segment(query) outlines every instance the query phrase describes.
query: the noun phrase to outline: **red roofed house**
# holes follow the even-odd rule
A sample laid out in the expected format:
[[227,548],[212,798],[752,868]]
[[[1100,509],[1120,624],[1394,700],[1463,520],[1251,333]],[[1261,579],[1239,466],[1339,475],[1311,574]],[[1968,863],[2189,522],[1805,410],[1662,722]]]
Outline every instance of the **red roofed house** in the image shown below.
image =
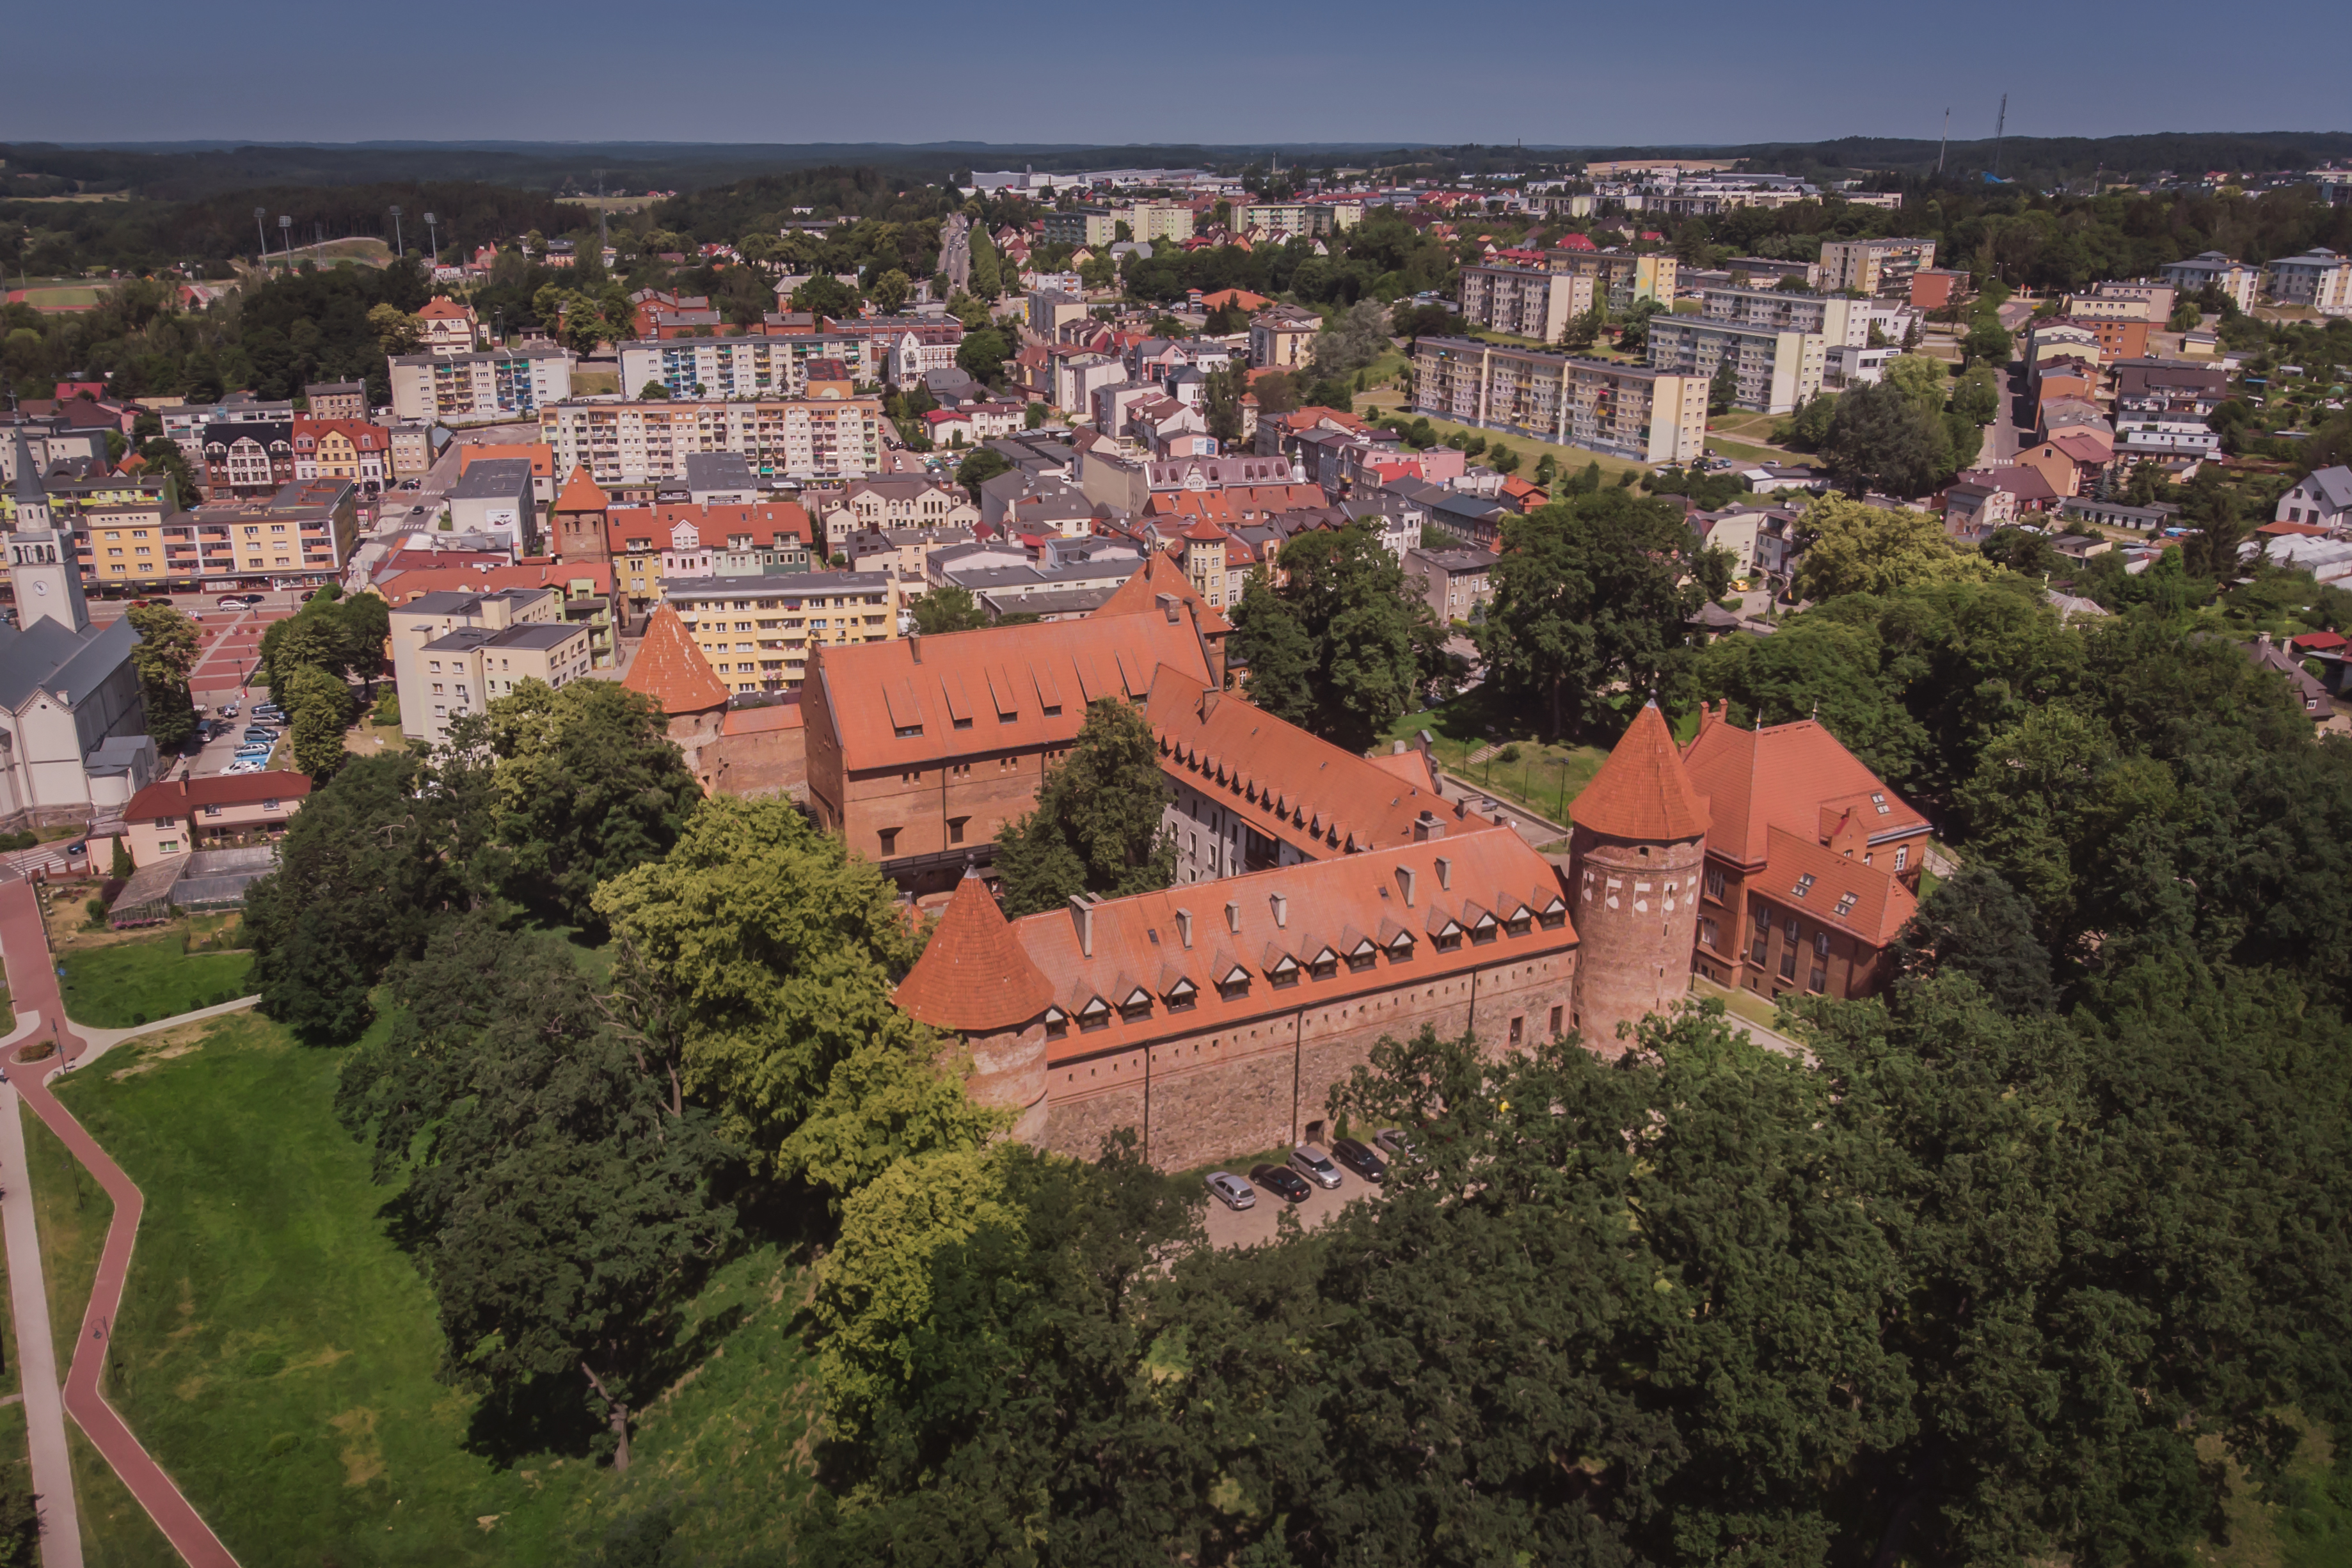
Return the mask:
[[2347,645],[2347,640],[2343,634],[2330,631],[2323,631],[2293,636],[2290,641],[2296,653],[2303,654],[2327,653],[2340,655]]
[[[1859,998],[1877,990],[1890,975],[1889,946],[1913,914],[1930,829],[1926,820],[1884,784],[1818,723],[1810,720],[1746,730],[1727,723],[1719,706],[1703,711],[1700,729],[1681,757],[1692,786],[1706,797],[1710,819],[1696,917],[1693,966],[1709,978],[1769,998],[1787,992]],[[1586,800],[1579,798],[1575,816],[1583,822]]]
[[139,790],[124,808],[125,832],[134,862],[143,868],[177,854],[277,840],[313,786],[307,775],[291,771],[264,771],[239,775],[224,774],[155,782]]
[[431,354],[452,355],[472,352],[477,346],[479,321],[469,306],[457,304],[446,297],[434,297],[416,314],[422,328],[421,348]]
[[546,443],[514,443],[510,444],[460,444],[458,447],[460,476],[476,462],[501,459],[527,460],[530,465],[534,499],[542,505],[551,502],[555,494],[554,455],[552,446]]
[[555,497],[551,517],[555,556],[565,563],[611,563],[612,557],[606,528],[611,499],[596,483],[584,465],[578,465]]

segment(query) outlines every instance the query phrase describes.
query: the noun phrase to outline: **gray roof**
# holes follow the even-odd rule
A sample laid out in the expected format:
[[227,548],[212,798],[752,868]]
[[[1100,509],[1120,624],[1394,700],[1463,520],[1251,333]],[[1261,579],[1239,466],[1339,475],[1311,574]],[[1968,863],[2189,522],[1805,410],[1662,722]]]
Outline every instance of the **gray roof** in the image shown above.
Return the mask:
[[2341,465],[2313,472],[2305,482],[2311,485],[2331,509],[2341,510],[2352,507],[2352,468]]
[[688,453],[685,458],[686,482],[688,491],[727,489],[752,490],[761,487],[745,456],[738,453],[719,452],[715,453]]
[[46,691],[68,706],[91,692],[125,662],[139,638],[126,616],[78,635],[59,622],[44,616],[24,628],[0,627],[0,707],[16,709],[37,692]]
[[509,497],[530,488],[532,483],[531,462],[525,458],[496,458],[478,461],[468,465],[457,484],[449,493],[450,498],[495,498]]

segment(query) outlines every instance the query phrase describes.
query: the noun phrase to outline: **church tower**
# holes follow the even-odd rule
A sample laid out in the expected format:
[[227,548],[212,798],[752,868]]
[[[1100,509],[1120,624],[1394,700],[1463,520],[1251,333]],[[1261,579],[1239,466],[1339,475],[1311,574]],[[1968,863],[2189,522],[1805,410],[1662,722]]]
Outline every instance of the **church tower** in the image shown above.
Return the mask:
[[21,630],[41,618],[53,619],[78,635],[90,625],[70,531],[56,529],[45,486],[22,424],[15,432],[14,525],[9,538],[9,567]]
[[1644,706],[1594,779],[1573,802],[1569,890],[1580,944],[1576,987],[1576,1021],[1586,1046],[1608,1056],[1623,1051],[1617,1027],[1667,1009],[1688,993],[1709,817],[1707,800],[1695,790],[1655,702]]

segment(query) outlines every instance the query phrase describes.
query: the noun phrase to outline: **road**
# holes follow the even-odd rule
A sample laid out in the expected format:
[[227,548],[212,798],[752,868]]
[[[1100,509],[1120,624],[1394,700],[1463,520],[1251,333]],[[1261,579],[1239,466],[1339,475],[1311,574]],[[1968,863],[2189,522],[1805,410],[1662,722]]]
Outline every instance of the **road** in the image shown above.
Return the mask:
[[2037,412],[2031,400],[2021,363],[2013,363],[2003,370],[2005,396],[2003,413],[1985,428],[1985,437],[1979,462],[1981,466],[2010,465],[2023,444],[2029,444],[2038,425]]
[[[0,1221],[5,1221],[11,1304],[16,1333],[18,1377],[24,1401],[30,1448],[32,1489],[40,1502],[42,1568],[80,1568],[83,1559],[64,1411],[17,1093],[0,1082]],[[42,1027],[38,1019],[21,1014],[24,1019],[12,1040],[20,1040]]]
[[[7,979],[20,1018],[34,1013],[47,1023],[59,1054],[31,1063],[17,1059],[43,1042],[37,1029],[34,1042],[10,1049],[5,1062],[5,1081],[97,1179],[115,1206],[92,1286],[62,1390],[63,1406],[185,1562],[196,1568],[236,1568],[236,1560],[108,1403],[100,1390],[109,1335],[118,1314],[144,1201],[141,1191],[50,1092],[48,1080],[91,1052],[91,1044],[66,1020],[37,894],[31,885],[20,880],[0,883],[0,951],[5,951]],[[79,1551],[52,1559],[44,1542],[44,1563],[79,1562]],[[35,1435],[37,1476],[44,1439]],[[26,1323],[19,1317],[20,1345]],[[34,1412],[28,1400],[28,1428]]]

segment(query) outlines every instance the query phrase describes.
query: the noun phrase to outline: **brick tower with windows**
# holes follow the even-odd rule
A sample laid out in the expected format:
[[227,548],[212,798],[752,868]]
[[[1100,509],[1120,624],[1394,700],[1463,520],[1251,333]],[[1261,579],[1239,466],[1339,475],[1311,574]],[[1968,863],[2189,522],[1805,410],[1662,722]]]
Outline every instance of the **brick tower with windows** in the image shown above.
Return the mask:
[[901,1009],[921,1021],[955,1035],[971,1058],[966,1083],[971,1097],[982,1105],[1010,1110],[1016,1118],[1010,1135],[1036,1146],[1045,1141],[1047,1103],[1045,1015],[1053,1000],[1051,985],[1022,947],[995,900],[974,871],[968,866],[918,963],[898,987],[892,999]]
[[1709,818],[1708,800],[1696,791],[1660,711],[1653,702],[1643,706],[1595,779],[1574,802],[1569,882],[1572,918],[1581,941],[1576,984],[1576,1023],[1587,1046],[1604,1055],[1618,1055],[1630,1044],[1618,1027],[1665,1010],[1688,994]]

